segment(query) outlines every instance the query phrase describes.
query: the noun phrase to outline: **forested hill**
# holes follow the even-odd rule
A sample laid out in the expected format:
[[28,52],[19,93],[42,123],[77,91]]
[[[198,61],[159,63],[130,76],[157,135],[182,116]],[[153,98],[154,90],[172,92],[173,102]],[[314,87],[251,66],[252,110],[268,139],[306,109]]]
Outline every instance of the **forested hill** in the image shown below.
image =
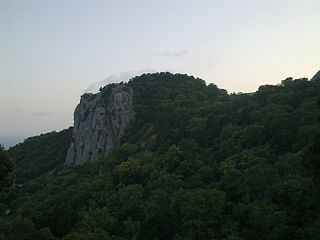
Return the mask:
[[[31,139],[9,151],[16,162],[17,175],[27,180],[23,186],[14,185],[11,191],[1,195],[0,210],[11,209],[9,214],[2,214],[0,224],[1,239],[40,239],[93,240],[107,239],[118,240],[148,239],[169,240],[195,239],[240,240],[281,240],[320,239],[320,81],[288,78],[277,85],[265,85],[253,94],[229,94],[213,84],[206,85],[203,80],[182,74],[159,73],[143,75],[132,79],[125,85],[133,89],[135,118],[123,135],[120,146],[110,156],[73,167],[63,167],[60,162],[66,153],[66,147],[70,141],[69,129],[64,133],[50,134]],[[45,166],[43,162],[54,163],[44,170],[39,170],[37,166]],[[31,145],[43,142],[43,152],[38,144],[37,151]],[[108,95],[109,87],[99,90]],[[50,177],[45,173],[50,169]]]
[[30,180],[47,173],[59,165],[63,165],[65,158],[66,152],[70,143],[71,139],[71,134],[72,128],[70,128],[59,132],[53,132],[45,134],[40,135],[35,137],[31,137],[27,139],[22,143],[10,148],[9,153],[16,163],[17,183],[22,184]]

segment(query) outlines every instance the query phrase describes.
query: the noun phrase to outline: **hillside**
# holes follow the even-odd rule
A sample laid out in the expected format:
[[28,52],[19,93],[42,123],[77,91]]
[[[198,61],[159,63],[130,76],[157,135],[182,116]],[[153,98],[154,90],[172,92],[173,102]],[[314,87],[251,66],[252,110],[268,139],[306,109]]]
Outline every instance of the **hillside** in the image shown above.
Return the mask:
[[70,128],[59,132],[53,132],[34,137],[31,137],[27,139],[22,143],[15,146],[9,149],[9,153],[16,163],[17,181],[20,185],[30,180],[47,173],[54,168],[64,163],[66,152],[71,140],[71,134],[72,128]]
[[[289,78],[276,85],[261,86],[255,94],[230,94],[213,84],[206,85],[203,80],[180,74],[158,73],[141,75],[132,79],[123,85],[133,90],[133,109],[136,115],[124,132],[118,145],[108,156],[71,167],[63,166],[71,139],[71,129],[58,133],[51,133],[32,138],[9,150],[17,166],[17,178],[24,182],[23,187],[14,186],[11,192],[1,196],[1,209],[10,209],[10,214],[1,216],[0,232],[5,240],[40,239],[89,240],[110,239],[114,240],[153,239],[163,240],[172,239],[267,240],[320,239],[320,82]],[[114,85],[100,89],[100,93],[107,97]],[[50,170],[50,178],[46,173]]]

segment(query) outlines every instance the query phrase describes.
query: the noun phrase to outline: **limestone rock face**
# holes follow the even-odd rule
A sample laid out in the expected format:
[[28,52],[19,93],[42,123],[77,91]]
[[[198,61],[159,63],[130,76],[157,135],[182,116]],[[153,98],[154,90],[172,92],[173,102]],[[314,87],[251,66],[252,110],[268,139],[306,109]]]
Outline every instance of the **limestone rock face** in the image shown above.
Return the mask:
[[314,81],[319,80],[320,82],[320,69],[311,79],[311,81]]
[[107,86],[106,91],[103,91],[96,94],[85,94],[81,97],[81,101],[76,108],[74,114],[74,119],[73,138],[67,153],[65,164],[69,166],[78,165],[82,164],[88,161],[95,160],[108,155],[113,149],[119,145],[120,139],[131,120],[134,119],[133,102],[133,90],[125,85],[119,84],[115,86]]

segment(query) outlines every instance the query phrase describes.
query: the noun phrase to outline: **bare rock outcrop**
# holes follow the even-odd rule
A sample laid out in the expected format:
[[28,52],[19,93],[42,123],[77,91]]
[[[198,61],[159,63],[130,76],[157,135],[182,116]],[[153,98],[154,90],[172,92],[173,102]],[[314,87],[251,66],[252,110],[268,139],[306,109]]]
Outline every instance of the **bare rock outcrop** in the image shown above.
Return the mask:
[[81,101],[76,108],[74,114],[74,120],[73,137],[67,153],[65,164],[69,166],[78,165],[82,164],[88,161],[95,160],[108,155],[113,149],[119,145],[119,141],[130,121],[134,118],[133,103],[133,90],[125,85],[118,84],[116,85],[109,85],[103,91],[96,94],[85,94],[81,97]]
[[320,81],[320,69],[311,79],[311,81]]

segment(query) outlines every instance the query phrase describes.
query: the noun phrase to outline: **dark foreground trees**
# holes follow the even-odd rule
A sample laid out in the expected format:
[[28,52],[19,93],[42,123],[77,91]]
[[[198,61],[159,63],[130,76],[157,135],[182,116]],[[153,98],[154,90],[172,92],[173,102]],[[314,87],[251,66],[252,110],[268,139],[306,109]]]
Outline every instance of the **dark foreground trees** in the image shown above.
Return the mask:
[[9,187],[13,184],[15,178],[14,173],[14,164],[7,151],[4,150],[3,146],[0,145],[0,192]]

